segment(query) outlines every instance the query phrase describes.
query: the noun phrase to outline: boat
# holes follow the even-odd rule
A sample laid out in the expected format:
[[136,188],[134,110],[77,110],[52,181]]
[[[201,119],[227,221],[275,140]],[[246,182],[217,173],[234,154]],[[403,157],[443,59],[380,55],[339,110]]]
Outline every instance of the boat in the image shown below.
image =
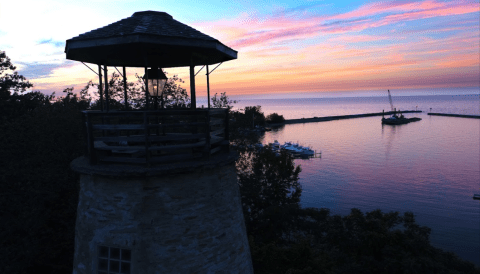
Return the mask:
[[301,151],[300,156],[313,156],[315,155],[315,151],[308,147],[303,147],[302,149],[302,153]]
[[270,143],[271,146],[276,149],[280,149],[280,143],[276,140],[272,143]]
[[389,90],[388,89],[388,94],[389,102],[391,107],[391,111],[394,113],[391,117],[387,118],[382,117],[382,124],[393,125],[399,125],[422,120],[422,119],[417,117],[409,118],[405,118],[401,112],[402,111],[397,111],[401,114],[397,116],[397,112],[393,105],[392,98]]
[[[285,142],[282,146],[276,139],[273,143],[269,143],[269,146],[274,152],[279,153],[281,149],[287,152],[296,158],[305,158],[316,157],[314,156],[319,155],[322,153],[317,153],[312,149],[309,147],[305,147],[298,144],[299,143]],[[255,146],[259,149],[263,148],[261,144],[258,144]]]
[[281,148],[282,148],[289,152],[293,154],[301,154],[302,152],[302,147],[297,144],[293,144],[289,142],[288,142],[281,146]]
[[303,157],[301,158],[315,156],[315,151],[309,147],[305,147],[300,145],[296,143],[286,142],[285,144],[281,146],[281,149],[283,149],[290,153],[296,157]]
[[395,115],[390,116],[392,117],[386,118],[382,118],[382,124],[393,125],[399,125],[422,120],[421,118],[416,117],[410,118],[406,118],[402,116],[404,115],[399,116]]

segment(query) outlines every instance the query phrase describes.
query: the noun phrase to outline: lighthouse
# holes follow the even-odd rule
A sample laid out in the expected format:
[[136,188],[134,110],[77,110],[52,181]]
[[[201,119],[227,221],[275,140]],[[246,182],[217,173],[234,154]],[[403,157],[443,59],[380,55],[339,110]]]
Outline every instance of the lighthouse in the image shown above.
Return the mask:
[[[208,79],[208,66],[236,59],[237,52],[211,37],[175,20],[168,13],[152,11],[136,12],[132,16],[67,40],[65,51],[67,59],[98,66],[99,87],[103,109],[83,111],[86,136],[86,154],[71,163],[71,168],[80,174],[80,189],[75,232],[74,273],[253,273],[251,258],[245,226],[235,168],[235,154],[229,151],[228,109],[196,108],[195,83],[195,67],[206,66]],[[162,90],[163,68],[186,67],[190,70],[191,107],[180,109],[154,109],[130,110],[125,92],[125,108],[121,110],[109,109],[108,69],[122,68],[125,80],[127,67],[144,68],[146,107]]]

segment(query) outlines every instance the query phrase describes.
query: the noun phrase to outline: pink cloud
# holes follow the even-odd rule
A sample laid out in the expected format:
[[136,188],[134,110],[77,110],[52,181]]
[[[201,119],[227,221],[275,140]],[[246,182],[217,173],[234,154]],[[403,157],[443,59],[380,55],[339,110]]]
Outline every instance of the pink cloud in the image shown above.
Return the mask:
[[233,19],[223,19],[213,22],[197,22],[195,25],[208,32],[218,33],[224,39],[226,44],[234,48],[240,49],[255,46],[263,47],[282,42],[309,39],[321,37],[323,33],[334,34],[357,33],[363,30],[393,24],[400,22],[441,16],[456,15],[478,12],[479,4],[464,1],[442,2],[431,0],[426,0],[421,2],[410,2],[402,1],[380,2],[364,5],[353,11],[333,16],[317,16],[301,18],[284,14],[275,17],[244,13]]
[[[223,19],[213,22],[200,22],[194,25],[207,33],[219,34],[213,36],[240,52],[239,59],[225,75],[230,75],[227,81],[222,72],[222,79],[216,84],[219,90],[233,92],[232,94],[278,90],[286,91],[366,89],[382,87],[393,84],[404,87],[438,86],[461,85],[466,86],[478,84],[479,70],[478,72],[479,58],[478,23],[469,16],[470,22],[464,20],[461,25],[445,26],[441,24],[434,29],[409,29],[405,31],[385,32],[381,35],[368,35],[360,32],[364,30],[399,23],[407,21],[446,16],[456,16],[472,13],[478,13],[479,5],[475,3],[462,1],[444,2],[426,0],[421,2],[403,1],[380,2],[364,5],[351,12],[330,16],[313,16],[301,18],[284,13],[279,16],[262,16],[255,14],[243,14],[233,19]],[[428,34],[444,32],[445,36],[432,38]]]

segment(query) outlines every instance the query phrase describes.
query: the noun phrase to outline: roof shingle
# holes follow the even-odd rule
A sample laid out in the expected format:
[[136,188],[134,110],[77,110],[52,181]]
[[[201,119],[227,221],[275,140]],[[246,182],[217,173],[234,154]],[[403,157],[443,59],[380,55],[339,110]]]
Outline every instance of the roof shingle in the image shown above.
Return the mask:
[[65,51],[67,59],[110,66],[147,67],[176,67],[185,66],[208,65],[232,60],[237,58],[237,51],[225,46],[219,41],[193,28],[175,20],[166,12],[144,11],[135,13],[130,17],[77,36],[66,41]]
[[207,35],[206,35],[195,29],[178,21],[174,20],[172,16],[165,12],[147,11],[135,12],[132,16],[108,25],[85,33],[68,40],[79,40],[123,36],[133,34],[144,34],[188,38],[207,40],[217,40]]

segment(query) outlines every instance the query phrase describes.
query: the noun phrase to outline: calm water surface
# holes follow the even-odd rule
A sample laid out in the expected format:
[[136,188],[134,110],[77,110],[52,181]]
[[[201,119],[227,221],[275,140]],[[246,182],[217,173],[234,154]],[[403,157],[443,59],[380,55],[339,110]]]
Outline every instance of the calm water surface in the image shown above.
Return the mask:
[[[358,97],[336,98],[308,98],[274,99],[240,100],[234,107],[240,109],[246,106],[261,105],[265,115],[275,112],[282,115],[287,119],[305,118],[366,113],[388,111],[390,111],[390,106],[387,95],[383,97]],[[425,112],[432,112],[460,114],[480,115],[480,104],[479,94],[474,95],[448,95],[426,96],[393,96],[393,103],[395,108],[402,110],[421,110]]]
[[[432,228],[431,241],[434,246],[450,251],[480,266],[480,201],[471,199],[474,193],[480,193],[480,120],[476,119],[430,116],[423,114],[408,115],[422,117],[422,121],[396,126],[381,125],[380,117],[373,117],[314,123],[288,125],[266,134],[262,142],[267,143],[276,140],[282,143],[286,141],[297,141],[301,144],[322,152],[321,158],[295,161],[303,167],[299,178],[303,188],[301,203],[304,207],[326,207],[336,214],[348,214],[351,208],[358,208],[365,212],[379,208],[384,211],[415,212],[417,223]],[[376,102],[358,100],[349,103],[343,99],[333,103],[325,104],[331,109],[341,109],[336,112],[354,109],[356,114],[377,108]],[[466,105],[466,114],[475,114],[475,107],[461,101],[448,105],[437,103],[436,108],[459,109]],[[312,116],[338,115],[333,112],[324,113],[325,103],[312,104],[317,110],[304,111],[318,113]],[[275,103],[271,103],[267,108],[276,109]],[[433,101],[424,104],[436,106]]]

